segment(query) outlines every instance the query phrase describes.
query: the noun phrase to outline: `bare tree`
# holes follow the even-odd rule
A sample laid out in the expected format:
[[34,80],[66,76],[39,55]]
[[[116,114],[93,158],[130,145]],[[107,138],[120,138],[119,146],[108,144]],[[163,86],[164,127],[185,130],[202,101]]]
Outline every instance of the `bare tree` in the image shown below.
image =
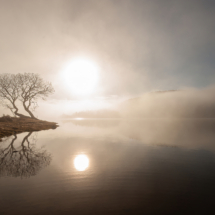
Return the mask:
[[20,90],[21,90],[19,99],[20,99],[26,112],[33,118],[35,118],[35,117],[32,112],[38,106],[37,101],[40,98],[44,100],[51,94],[55,91],[54,90],[50,82],[44,82],[42,78],[37,74],[31,73],[25,73],[23,74],[17,74],[17,77],[19,85]]
[[54,89],[51,84],[52,83],[46,82],[37,74],[31,73],[26,73],[22,74],[18,73],[19,74],[4,74],[0,75],[0,97],[2,101],[3,106],[7,107],[8,108],[16,115],[20,117],[21,117],[25,116],[19,113],[18,112],[18,108],[16,104],[17,100],[21,102],[23,106],[25,111],[29,114],[31,118],[35,118],[35,117],[32,112],[33,112],[38,105],[37,101],[40,98],[44,100],[51,94],[54,92]]

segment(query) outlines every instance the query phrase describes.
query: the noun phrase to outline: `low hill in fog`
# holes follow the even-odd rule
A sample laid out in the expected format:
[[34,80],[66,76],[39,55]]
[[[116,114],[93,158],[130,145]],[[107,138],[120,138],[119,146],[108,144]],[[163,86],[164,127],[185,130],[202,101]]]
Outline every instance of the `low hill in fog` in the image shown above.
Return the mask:
[[168,118],[170,117],[179,118],[183,117],[188,118],[215,118],[215,88],[209,88],[202,90],[191,90],[173,91],[175,90],[167,91],[163,91],[148,93],[140,97],[130,99],[124,102],[119,105],[120,114],[124,117],[147,118]]

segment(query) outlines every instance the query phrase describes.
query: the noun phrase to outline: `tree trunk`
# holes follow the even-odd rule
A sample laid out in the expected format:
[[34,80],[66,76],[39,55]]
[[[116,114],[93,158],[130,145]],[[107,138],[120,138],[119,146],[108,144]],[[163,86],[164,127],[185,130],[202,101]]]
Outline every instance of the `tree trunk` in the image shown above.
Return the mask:
[[26,118],[28,117],[22,114],[18,113],[18,109],[15,104],[15,102],[14,102],[12,103],[15,110],[14,114],[17,116],[19,116],[21,118]]
[[23,105],[23,106],[26,112],[28,112],[28,114],[32,117],[30,118],[36,119],[36,118],[26,105],[24,100]]

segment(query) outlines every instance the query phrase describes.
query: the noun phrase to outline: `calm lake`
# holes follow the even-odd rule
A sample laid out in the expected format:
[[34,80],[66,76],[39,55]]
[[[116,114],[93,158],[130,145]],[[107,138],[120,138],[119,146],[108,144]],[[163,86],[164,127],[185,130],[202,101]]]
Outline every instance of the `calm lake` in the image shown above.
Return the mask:
[[82,119],[75,120],[59,120],[60,127],[54,130],[18,134],[5,139],[0,144],[0,215],[15,214],[103,214],[135,214],[209,214],[214,208],[215,182],[215,120],[207,119],[190,119],[176,120],[165,119],[128,120],[110,119],[106,120]]

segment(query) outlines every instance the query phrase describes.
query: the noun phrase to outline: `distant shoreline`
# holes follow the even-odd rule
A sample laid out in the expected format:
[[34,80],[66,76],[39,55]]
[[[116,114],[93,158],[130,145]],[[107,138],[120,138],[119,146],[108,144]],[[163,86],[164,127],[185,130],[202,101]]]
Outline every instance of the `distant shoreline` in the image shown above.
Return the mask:
[[50,122],[36,119],[28,118],[20,118],[5,116],[1,117],[0,116],[0,141],[2,141],[1,139],[15,134],[26,132],[40,131],[42,130],[55,129],[58,127],[57,123],[53,122]]

